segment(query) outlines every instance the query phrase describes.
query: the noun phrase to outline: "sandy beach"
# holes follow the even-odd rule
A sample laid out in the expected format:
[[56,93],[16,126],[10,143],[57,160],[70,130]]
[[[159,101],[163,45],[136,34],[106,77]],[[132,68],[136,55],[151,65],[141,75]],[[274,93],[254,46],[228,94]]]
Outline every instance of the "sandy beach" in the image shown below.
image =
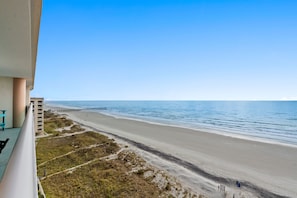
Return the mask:
[[[251,192],[250,197],[297,197],[297,148],[283,145],[273,144],[253,141],[235,138],[194,130],[177,127],[160,125],[122,118],[117,118],[93,112],[81,111],[71,111],[66,113],[70,118],[81,124],[103,131],[129,143],[138,149],[138,153],[142,155],[145,159],[173,174],[193,189],[211,196],[216,197],[216,192],[218,189],[218,185],[222,184],[233,193],[239,196],[242,191]],[[241,188],[236,187],[236,181],[241,181]],[[247,192],[245,197],[249,197]]]

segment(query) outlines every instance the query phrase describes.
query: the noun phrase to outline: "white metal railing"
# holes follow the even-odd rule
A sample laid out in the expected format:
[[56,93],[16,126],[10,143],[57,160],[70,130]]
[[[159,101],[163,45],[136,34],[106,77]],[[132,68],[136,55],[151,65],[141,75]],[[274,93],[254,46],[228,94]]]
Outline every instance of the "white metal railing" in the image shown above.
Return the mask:
[[2,180],[0,184],[0,197],[3,198],[20,198],[18,197],[34,198],[38,197],[37,184],[36,158],[35,145],[35,136],[34,123],[32,109],[32,104],[28,111],[24,122],[18,139],[10,159],[7,166],[5,173]]

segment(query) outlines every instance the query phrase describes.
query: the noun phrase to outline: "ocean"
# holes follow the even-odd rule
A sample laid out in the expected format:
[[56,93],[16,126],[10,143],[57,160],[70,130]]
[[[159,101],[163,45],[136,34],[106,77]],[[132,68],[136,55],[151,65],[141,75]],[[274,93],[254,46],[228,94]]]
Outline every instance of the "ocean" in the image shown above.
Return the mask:
[[208,132],[250,139],[260,141],[287,144],[297,146],[297,101],[47,101],[46,103],[50,105],[61,106],[84,109],[118,117],[122,117],[156,123],[160,124],[171,125],[188,128],[196,129]]

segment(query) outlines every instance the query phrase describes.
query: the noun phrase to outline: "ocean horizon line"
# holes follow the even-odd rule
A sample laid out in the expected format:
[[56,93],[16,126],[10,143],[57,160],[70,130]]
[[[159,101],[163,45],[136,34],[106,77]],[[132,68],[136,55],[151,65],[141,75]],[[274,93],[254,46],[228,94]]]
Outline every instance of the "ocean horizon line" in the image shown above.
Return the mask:
[[163,101],[176,102],[180,101],[182,102],[189,101],[208,102],[206,101],[215,102],[229,102],[227,101],[234,102],[276,102],[283,102],[290,101],[297,102],[297,99],[48,99],[46,98],[43,100],[48,101],[71,101],[154,101],[159,102]]
[[100,101],[48,101],[49,105],[57,105],[61,107],[77,108],[83,110],[91,110],[108,115],[141,120],[168,125],[171,125],[199,130],[206,129],[213,133],[215,131],[225,135],[241,135],[259,139],[258,138],[270,141],[274,141],[286,144],[297,145],[297,123],[296,125],[297,116],[296,111],[297,107],[296,102],[286,101]]

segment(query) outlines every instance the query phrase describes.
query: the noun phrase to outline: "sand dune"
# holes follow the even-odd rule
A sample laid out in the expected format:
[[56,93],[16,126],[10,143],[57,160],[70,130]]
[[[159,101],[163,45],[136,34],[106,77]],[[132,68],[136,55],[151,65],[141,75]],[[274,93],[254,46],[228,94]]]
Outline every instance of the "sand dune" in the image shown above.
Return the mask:
[[[215,197],[218,185],[223,183],[231,193],[236,195],[246,190],[245,197],[297,197],[297,148],[281,145],[253,141],[235,138],[194,130],[177,127],[160,125],[133,120],[112,117],[93,112],[77,111],[71,111],[66,113],[74,120],[80,123],[111,134],[129,143],[139,149],[138,152],[144,156],[144,158],[174,174],[194,189],[198,191]],[[241,188],[236,188],[236,181],[241,181]]]

